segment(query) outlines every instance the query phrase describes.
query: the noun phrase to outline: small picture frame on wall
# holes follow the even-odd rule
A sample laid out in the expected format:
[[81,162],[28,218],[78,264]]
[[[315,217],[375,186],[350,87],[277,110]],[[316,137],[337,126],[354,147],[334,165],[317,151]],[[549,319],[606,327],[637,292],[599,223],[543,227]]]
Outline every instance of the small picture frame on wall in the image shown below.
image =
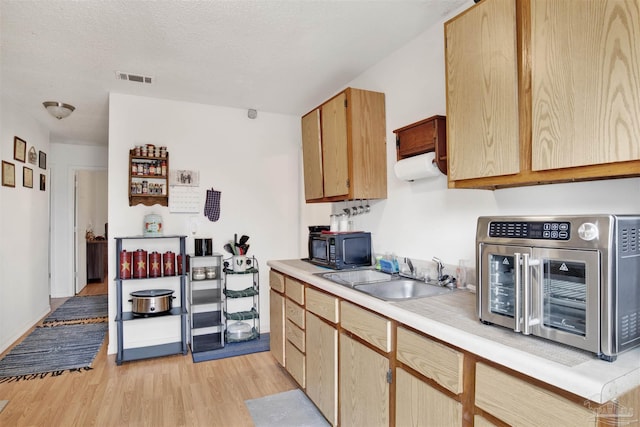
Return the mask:
[[16,136],[14,138],[14,159],[21,162],[26,162],[26,141],[25,141],[20,138]]
[[23,166],[23,186],[29,188],[33,188],[33,171],[32,169],[25,166],[24,168]]
[[45,152],[41,151],[39,151],[39,168],[44,169],[48,168],[47,167],[47,156]]
[[37,153],[34,147],[31,147],[28,152],[28,162],[35,165],[36,163],[37,165],[38,158]]
[[2,185],[9,187],[15,187],[15,165],[6,161],[2,161]]
[[46,175],[44,174],[40,174],[40,191],[45,191],[46,189]]

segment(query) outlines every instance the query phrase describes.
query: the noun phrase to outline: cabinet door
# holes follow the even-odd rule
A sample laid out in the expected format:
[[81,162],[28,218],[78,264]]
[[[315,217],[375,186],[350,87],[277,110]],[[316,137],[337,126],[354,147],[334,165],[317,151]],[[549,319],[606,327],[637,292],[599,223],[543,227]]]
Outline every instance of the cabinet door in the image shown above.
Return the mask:
[[344,195],[348,194],[349,190],[349,168],[348,170],[349,155],[347,147],[347,128],[346,93],[341,93],[321,106],[322,136],[322,144],[324,180],[324,197],[330,197]]
[[306,317],[306,335],[307,345],[306,360],[307,366],[306,393],[332,425],[337,425],[337,415],[338,401],[337,384],[338,332],[334,327],[322,321],[319,317],[307,312]]
[[531,4],[532,24],[532,170],[544,170],[640,159],[640,59],[640,11],[636,2],[627,2],[620,0],[602,0],[587,2],[575,2],[563,0],[532,0]]
[[340,374],[339,380],[340,396],[340,421],[343,426],[389,426],[389,385],[387,381],[387,375],[389,368],[389,360],[385,357],[344,334],[340,334]]
[[271,290],[270,293],[270,351],[280,365],[285,366],[284,337],[284,327],[285,323],[284,310],[284,297],[278,293]]
[[317,109],[302,117],[301,124],[302,130],[303,166],[304,173],[305,199],[310,200],[322,198],[324,196],[323,187],[323,171],[322,148],[320,124],[320,110]]
[[445,27],[447,93],[447,140],[448,174],[450,181],[515,174],[520,171],[519,156],[518,84],[516,29],[516,3],[512,0],[493,0],[481,2],[447,23]]
[[462,426],[462,404],[438,391],[433,388],[426,383],[411,375],[399,367],[396,371],[396,426]]

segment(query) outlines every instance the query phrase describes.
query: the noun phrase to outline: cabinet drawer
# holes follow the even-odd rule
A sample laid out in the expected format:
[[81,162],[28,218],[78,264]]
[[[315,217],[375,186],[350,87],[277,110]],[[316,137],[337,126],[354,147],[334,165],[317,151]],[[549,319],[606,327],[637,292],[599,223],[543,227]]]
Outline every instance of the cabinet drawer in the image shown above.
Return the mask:
[[391,352],[391,321],[385,318],[365,310],[345,301],[341,301],[341,311],[340,309],[341,326],[367,342],[385,352]]
[[569,401],[549,391],[523,381],[482,363],[476,363],[476,386],[475,405],[509,424],[524,426],[557,425],[568,426],[580,426],[595,425],[596,415],[583,406]]
[[285,349],[286,353],[286,369],[297,382],[303,389],[306,385],[305,360],[305,355],[301,352],[291,343],[287,340]]
[[398,328],[397,337],[397,359],[401,362],[436,382],[447,389],[456,394],[461,393],[462,389],[463,375],[462,377],[463,354],[450,348],[445,346],[404,328]]
[[270,288],[281,293],[284,293],[285,291],[284,276],[281,274],[273,270],[270,270],[269,275],[269,280]]
[[338,315],[338,298],[323,293],[307,287],[306,294],[306,302],[305,306],[307,310],[319,316],[320,317],[333,323],[338,323],[339,316]]
[[304,285],[296,280],[288,277],[285,277],[285,292],[287,297],[301,305],[304,305]]
[[290,320],[299,327],[303,329],[305,328],[305,318],[304,309],[295,303],[288,299],[286,299],[285,306],[286,318]]
[[286,336],[287,340],[296,346],[300,351],[305,352],[305,331],[296,326],[291,320],[286,320]]

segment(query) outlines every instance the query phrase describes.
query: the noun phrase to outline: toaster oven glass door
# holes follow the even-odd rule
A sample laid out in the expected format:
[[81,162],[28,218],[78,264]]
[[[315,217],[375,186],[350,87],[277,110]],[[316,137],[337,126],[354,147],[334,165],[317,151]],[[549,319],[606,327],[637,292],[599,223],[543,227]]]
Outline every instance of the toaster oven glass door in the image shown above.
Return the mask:
[[532,256],[531,279],[534,305],[530,318],[533,319],[532,334],[595,352],[599,350],[600,298],[600,263],[598,251],[563,250],[557,249],[535,249]]
[[522,322],[522,312],[523,290],[521,278],[515,274],[521,269],[516,265],[520,258],[517,254],[531,254],[531,248],[525,247],[489,244],[481,246],[480,257],[481,275],[480,279],[481,283],[479,306],[479,315],[482,321],[504,326],[519,332]]

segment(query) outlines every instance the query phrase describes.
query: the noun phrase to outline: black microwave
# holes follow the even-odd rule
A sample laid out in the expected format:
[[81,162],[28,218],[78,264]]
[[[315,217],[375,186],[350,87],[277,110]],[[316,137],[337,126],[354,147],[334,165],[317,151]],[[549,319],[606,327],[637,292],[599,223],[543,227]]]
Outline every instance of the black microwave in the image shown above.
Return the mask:
[[308,245],[309,249],[309,261],[314,264],[339,270],[372,266],[371,233],[367,232],[310,232]]

